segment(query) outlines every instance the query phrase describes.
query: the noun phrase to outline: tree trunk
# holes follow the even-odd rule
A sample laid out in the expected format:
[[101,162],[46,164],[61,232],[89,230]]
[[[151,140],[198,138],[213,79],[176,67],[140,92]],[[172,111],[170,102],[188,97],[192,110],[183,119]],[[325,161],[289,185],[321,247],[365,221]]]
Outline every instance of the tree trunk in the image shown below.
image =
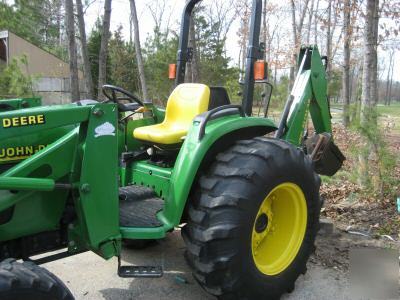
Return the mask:
[[85,22],[83,12],[82,0],[76,0],[77,12],[79,30],[80,34],[81,46],[82,55],[84,71],[85,81],[87,92],[87,98],[92,99],[93,99],[93,93],[94,91],[92,79],[92,75],[89,58],[88,50],[87,46],[87,42],[85,26]]
[[372,90],[373,88],[372,84],[376,73],[374,73],[374,64],[376,64],[376,60],[375,57],[376,53],[377,37],[374,33],[375,23],[374,19],[375,17],[376,2],[379,0],[367,0],[367,9],[365,18],[364,41],[364,61],[363,66],[362,89],[362,111],[361,120],[365,125],[369,120],[370,116],[369,111],[373,103],[372,94],[377,92]]
[[106,84],[107,76],[107,66],[108,46],[110,35],[110,30],[111,8],[111,0],[105,0],[104,5],[104,12],[102,29],[102,33],[100,49],[99,56],[99,66],[98,89],[98,99],[104,99],[104,96],[102,92],[102,85]]
[[[374,57],[375,53],[375,47],[377,43],[376,36],[374,33],[374,26],[375,22],[374,19],[377,0],[367,0],[365,19],[364,36],[364,59],[363,68],[362,85],[361,108],[361,127],[370,131],[372,130],[370,126],[374,126],[372,115],[372,108],[373,100],[371,99],[372,93],[372,85],[374,73],[374,64],[376,61]],[[359,155],[359,183],[364,187],[368,182],[369,177],[368,174],[368,155],[370,151],[366,150],[361,152]],[[371,144],[369,140],[367,144]]]
[[318,45],[318,15],[317,17],[319,6],[319,0],[317,0],[316,9],[314,15],[314,44],[317,45]]
[[295,72],[295,68],[297,61],[297,57],[296,53],[298,45],[297,31],[296,20],[296,9],[295,5],[294,0],[291,0],[291,5],[292,25],[292,34],[294,47],[293,48],[292,60],[290,68],[289,85],[289,92],[292,88],[294,83]]
[[70,77],[71,101],[77,101],[80,99],[79,86],[78,68],[77,59],[77,52],[75,36],[74,12],[72,0],[65,0],[66,27],[67,35],[68,39],[69,61],[70,73]]
[[292,22],[292,30],[294,46],[294,50],[293,54],[292,65],[290,69],[290,90],[293,86],[296,74],[297,56],[297,52],[299,49],[301,45],[301,37],[304,20],[308,6],[309,0],[305,0],[304,6],[302,11],[301,9],[300,13],[299,20],[299,24],[296,23],[296,9],[295,5],[294,0],[291,0]]
[[145,72],[143,59],[141,51],[139,28],[137,12],[135,2],[134,0],[130,0],[131,16],[133,24],[134,34],[134,40],[136,56],[138,66],[139,76],[141,84],[143,99],[146,101],[150,101],[149,97],[147,87],[145,76]]
[[314,4],[315,0],[311,0],[311,5],[309,13],[308,25],[307,29],[307,33],[306,42],[308,46],[310,44],[311,28],[313,13],[314,8]]
[[391,51],[389,55],[389,64],[387,74],[386,86],[385,95],[385,105],[388,105],[389,101],[389,96],[390,78],[391,72],[393,61],[393,51]]
[[195,24],[194,19],[195,21],[195,15],[193,12],[192,17],[190,24],[189,32],[189,36],[190,42],[189,40],[189,45],[193,50],[193,55],[191,65],[192,70],[191,75],[191,81],[195,83],[200,82],[199,58],[197,46],[196,35]]
[[393,79],[394,67],[394,52],[392,52],[392,65],[391,70],[390,81],[388,97],[388,105],[389,107],[391,103],[392,93]]
[[350,100],[350,54],[351,54],[350,50],[351,28],[350,30],[351,7],[351,0],[344,0],[343,7],[343,21],[344,19],[343,28],[344,35],[343,58],[343,83],[342,81],[343,89],[343,104],[344,102],[343,111],[343,123],[345,127],[348,127],[350,122],[350,114],[349,110]]
[[[264,0],[263,3],[263,18],[262,20],[263,24],[263,28],[262,41],[264,44],[266,48],[267,46],[267,37],[268,33],[267,22],[267,0]],[[263,59],[267,61],[267,51],[264,52],[264,57]]]
[[[378,103],[379,99],[378,94],[378,69],[377,64],[378,60],[377,53],[377,42],[374,42],[373,53],[373,60],[371,82],[371,97],[372,103],[374,106]],[[375,0],[375,6],[373,20],[373,41],[377,41],[378,36],[379,16],[379,0]]]
[[[328,8],[327,27],[326,47],[327,62],[326,71],[327,81],[329,82],[331,70],[331,62],[332,56],[331,58],[332,50],[331,30],[332,5],[332,1],[328,1]],[[329,90],[328,93],[329,95]]]

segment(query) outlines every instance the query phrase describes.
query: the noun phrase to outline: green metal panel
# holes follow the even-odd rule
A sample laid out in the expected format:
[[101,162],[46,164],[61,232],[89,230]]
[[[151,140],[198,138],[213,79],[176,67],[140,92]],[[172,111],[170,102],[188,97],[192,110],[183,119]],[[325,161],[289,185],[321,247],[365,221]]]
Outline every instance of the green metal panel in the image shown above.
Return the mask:
[[316,45],[313,49],[311,61],[311,84],[314,96],[310,104],[310,112],[313,123],[317,133],[327,132],[330,133],[332,132],[331,123],[331,118],[330,111],[327,94],[327,83],[325,67],[322,63],[321,57],[317,48]]
[[[76,250],[78,245],[82,249],[90,249],[107,259],[118,254],[120,250],[120,242],[118,200],[118,130],[117,109],[115,104],[97,104],[93,106],[79,106],[73,105],[42,107],[0,113],[0,136],[2,140],[14,136],[34,135],[61,126],[73,126],[80,123],[78,127],[22,162],[0,175],[0,187],[8,190],[0,190],[0,212],[14,205],[14,213],[11,221],[0,226],[0,240],[8,240],[45,231],[57,229],[69,191],[61,190],[52,190],[53,183],[69,183],[78,189],[74,192],[78,218],[77,222],[70,228],[71,250]],[[23,191],[27,189],[46,190],[52,191]],[[28,118],[32,116],[32,123],[26,125]],[[18,192],[11,192],[8,188],[16,188]],[[35,183],[36,187],[31,186]]]
[[299,75],[297,83],[294,87],[292,91],[292,95],[294,96],[294,101],[292,105],[287,124],[288,128],[284,136],[284,139],[293,144],[297,146],[301,144],[302,139],[304,130],[308,116],[308,111],[310,100],[312,96],[312,92],[310,82],[310,71],[308,70],[303,73]]
[[51,179],[37,178],[14,177],[0,177],[0,190],[14,190],[21,191],[25,190],[32,191],[53,191],[55,188],[55,181]]
[[[327,132],[331,133],[331,121],[329,109],[329,105],[327,99],[327,84],[325,67],[323,66],[321,57],[319,53],[318,49],[315,45],[310,51],[311,55],[306,58],[303,69],[300,70],[293,88],[291,94],[294,98],[290,111],[287,123],[287,130],[282,138],[297,146],[301,146],[304,130],[306,129],[308,117],[308,112],[310,112],[314,127],[317,133]],[[306,48],[302,48],[299,57],[299,66],[304,57]]]
[[[8,99],[0,99],[0,104],[5,104],[10,106],[15,110],[19,109],[35,107],[40,106],[42,105],[42,101],[40,97],[34,97],[30,98],[26,98]],[[3,110],[0,106],[0,112],[8,110],[8,109],[3,108]]]
[[[132,164],[126,171],[126,185],[134,184],[147,186],[153,188],[159,197],[163,199],[168,199],[170,187],[172,184],[170,180],[172,173],[172,168],[164,168],[151,164],[146,161],[140,161]],[[164,226],[153,228],[135,228],[121,227],[120,229],[123,238],[143,239],[159,239],[165,237],[166,232],[171,228],[164,225]]]
[[257,127],[264,127],[271,129],[276,128],[274,123],[269,119],[249,117],[229,116],[210,121],[206,128],[206,133],[203,139],[199,142],[199,122],[195,121],[188,133],[185,141],[180,151],[172,173],[170,191],[166,199],[164,210],[160,213],[159,217],[170,229],[178,225],[191,188],[200,165],[211,146],[218,140],[228,133],[244,128]]
[[173,169],[160,167],[145,161],[135,163],[124,171],[127,177],[132,179],[125,180],[129,184],[140,184],[151,187],[155,187],[156,192],[164,198],[165,204],[163,211],[159,212],[157,217],[165,226],[150,228],[131,228],[121,227],[121,233],[123,238],[141,239],[156,239],[163,238],[167,232],[180,223],[181,217],[190,191],[200,165],[211,146],[221,138],[227,134],[240,129],[255,127],[264,127],[268,130],[272,130],[276,128],[274,123],[270,119],[247,117],[240,117],[236,115],[216,119],[208,123],[206,129],[206,133],[202,140],[199,140],[199,122],[194,121],[192,126],[188,133],[179,153]]
[[131,184],[142,185],[153,188],[159,197],[164,199],[168,196],[169,192],[170,184],[170,179],[172,172],[172,168],[163,168],[149,163],[145,161],[141,162],[133,163],[132,169],[132,173]]
[[[22,134],[15,134],[6,140],[5,135],[1,135],[2,139],[0,145],[0,165],[9,164],[14,164],[30,156],[44,148],[49,144],[53,142],[74,128],[74,124],[69,126],[59,127],[43,131],[38,131],[33,134],[28,135]],[[41,98],[23,98],[21,99],[14,99],[0,100],[0,104],[4,104],[12,106],[14,110],[9,112],[8,116],[17,116],[15,110],[20,110],[25,109],[25,111],[32,111],[26,108],[39,107],[41,104]],[[22,125],[21,122],[21,118],[18,119],[20,124],[17,128],[28,127],[32,126],[27,124],[29,120],[29,115],[22,119]],[[0,112],[10,111],[7,108],[2,110],[0,106]],[[0,125],[4,129],[3,119],[0,124]],[[6,121],[7,125],[13,121]],[[5,129],[10,130],[10,126]]]
[[[3,241],[33,234],[44,231],[54,230],[58,228],[60,218],[65,206],[65,202],[69,192],[62,190],[57,190],[49,192],[42,192],[24,191],[12,192],[8,190],[0,190],[0,212],[14,205],[14,210],[13,217],[10,222],[0,225],[0,241]],[[29,158],[21,162],[0,176],[0,181],[10,178],[41,178],[64,182],[68,182],[68,175],[70,174],[76,147],[78,140],[78,129],[72,131],[47,147]]]
[[93,108],[86,128],[81,127],[79,140],[84,141],[82,149],[82,163],[80,179],[80,196],[76,201],[76,205],[79,219],[81,223],[81,227],[85,229],[85,237],[84,239],[87,243],[87,247],[105,258],[111,257],[119,253],[119,248],[115,241],[120,239],[119,224],[118,173],[118,139],[117,134],[118,114],[116,105],[106,104],[97,104]]
[[75,104],[70,104],[68,105],[62,105],[32,108],[28,109],[22,109],[14,111],[0,112],[0,136],[2,140],[5,140],[13,137],[34,134],[38,132],[46,132],[47,130],[80,123],[88,119],[88,116],[93,106],[78,106]]
[[30,156],[43,149],[50,144],[73,129],[76,125],[63,126],[65,127],[56,128],[38,132],[28,135],[18,135],[1,141],[0,148],[0,165],[3,164],[16,163]]

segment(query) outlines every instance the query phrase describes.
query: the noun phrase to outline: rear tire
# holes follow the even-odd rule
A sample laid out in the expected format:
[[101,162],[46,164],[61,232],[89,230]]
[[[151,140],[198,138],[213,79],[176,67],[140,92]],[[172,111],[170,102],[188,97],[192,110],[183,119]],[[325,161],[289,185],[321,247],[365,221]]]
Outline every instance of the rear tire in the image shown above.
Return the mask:
[[13,259],[7,259],[0,263],[0,300],[73,300],[74,298],[72,294],[66,286],[56,276],[45,269],[38,266],[31,262],[24,262],[20,263]]
[[[206,291],[222,299],[279,299],[282,294],[292,291],[299,275],[306,273],[306,264],[311,253],[315,250],[314,243],[318,229],[320,208],[319,195],[320,178],[314,172],[311,162],[302,151],[281,140],[265,138],[256,138],[251,140],[239,141],[231,148],[217,156],[216,160],[205,175],[201,177],[188,205],[188,222],[181,232],[187,247],[186,258],[193,271],[194,277]],[[261,260],[257,253],[258,245],[254,243],[255,230],[268,231],[268,217],[260,218],[260,212],[269,196],[282,186],[282,197],[272,196],[282,202],[274,202],[270,204],[271,212],[271,228],[281,224],[278,215],[283,215],[284,230],[273,230],[265,234],[279,236],[274,252],[262,252]],[[293,202],[287,201],[291,196],[290,191],[292,187],[304,196]],[[295,212],[300,201],[304,202],[303,209],[298,211],[305,213],[305,218],[297,218],[297,214],[287,214],[291,212]],[[290,222],[292,215],[296,219],[303,220],[304,230],[297,233],[297,223]],[[276,256],[276,262],[285,261],[275,269],[269,269],[270,260]],[[293,255],[289,257],[279,253],[288,253],[280,249],[289,249]],[[296,241],[296,233],[298,242],[290,246],[292,241]],[[289,243],[282,243],[285,238]]]

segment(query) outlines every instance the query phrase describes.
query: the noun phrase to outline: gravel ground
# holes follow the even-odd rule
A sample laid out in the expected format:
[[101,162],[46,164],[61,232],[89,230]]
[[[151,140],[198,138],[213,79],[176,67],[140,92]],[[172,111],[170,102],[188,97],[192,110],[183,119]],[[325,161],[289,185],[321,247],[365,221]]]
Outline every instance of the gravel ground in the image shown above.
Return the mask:
[[[163,265],[164,275],[161,279],[122,279],[117,276],[117,259],[106,261],[90,252],[43,265],[57,275],[65,282],[77,299],[92,300],[104,299],[109,300],[149,299],[153,300],[160,299],[172,299],[176,300],[185,299],[215,299],[202,290],[192,277],[189,269],[183,257],[184,245],[179,231],[175,231],[165,239],[144,250],[135,250],[125,249],[122,256],[124,264],[147,265]],[[300,277],[296,283],[296,288],[294,292],[283,296],[282,300],[302,299],[313,300],[346,299],[347,283],[346,275],[338,270],[309,263],[307,275]],[[182,283],[183,278],[188,283]]]

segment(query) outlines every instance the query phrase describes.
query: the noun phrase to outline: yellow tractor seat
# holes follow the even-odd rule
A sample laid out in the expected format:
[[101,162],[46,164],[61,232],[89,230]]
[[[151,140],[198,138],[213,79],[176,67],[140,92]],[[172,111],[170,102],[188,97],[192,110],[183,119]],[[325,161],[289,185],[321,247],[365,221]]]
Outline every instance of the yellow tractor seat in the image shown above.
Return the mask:
[[208,86],[201,84],[181,84],[176,87],[170,96],[167,103],[165,118],[163,122],[159,124],[141,127],[135,129],[133,134],[136,139],[155,144],[168,145],[172,145],[181,143],[183,138],[187,133],[192,124],[194,117],[207,111],[209,106],[210,94],[210,89]]

